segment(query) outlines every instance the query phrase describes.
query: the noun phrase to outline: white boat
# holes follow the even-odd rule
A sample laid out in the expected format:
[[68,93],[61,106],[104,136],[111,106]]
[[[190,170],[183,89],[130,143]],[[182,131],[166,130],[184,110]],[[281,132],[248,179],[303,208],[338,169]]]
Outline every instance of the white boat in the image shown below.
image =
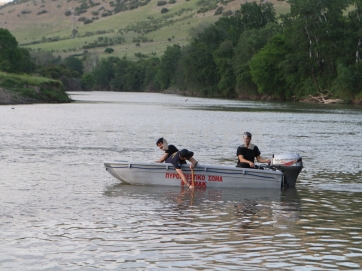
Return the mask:
[[[285,185],[285,179],[288,179],[287,186],[295,186],[296,179],[302,167],[301,162],[301,157],[297,154],[285,154],[280,156],[274,156],[273,161],[278,159],[279,163],[271,166],[266,166],[264,170],[247,168],[238,168],[234,166],[223,166],[198,164],[194,170],[194,181],[195,187],[209,188],[258,188],[271,189],[269,188],[279,189]],[[107,171],[113,176],[123,183],[137,185],[175,186],[183,186],[182,182],[173,165],[169,163],[154,163],[140,162],[118,161],[106,161],[104,164]],[[192,174],[188,164],[181,167],[188,181],[192,181]],[[286,177],[284,167],[289,169],[294,168]]]

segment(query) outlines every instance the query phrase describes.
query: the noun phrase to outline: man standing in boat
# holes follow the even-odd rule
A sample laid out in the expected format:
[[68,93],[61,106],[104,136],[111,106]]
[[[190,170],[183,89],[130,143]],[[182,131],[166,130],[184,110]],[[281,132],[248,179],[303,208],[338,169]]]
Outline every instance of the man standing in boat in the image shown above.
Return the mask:
[[161,163],[165,161],[171,155],[176,152],[178,152],[178,149],[173,145],[168,145],[167,140],[162,137],[156,141],[156,145],[162,150],[165,152],[163,156],[158,160],[155,162],[160,163]]
[[191,161],[190,168],[192,171],[198,162],[193,158],[194,153],[186,149],[182,149],[182,150],[172,154],[166,161],[166,163],[172,163],[175,168],[183,183],[187,185],[190,189],[194,189],[193,185],[188,182],[183,172],[182,168],[182,164],[186,164],[186,160]]
[[237,152],[238,161],[237,163],[237,167],[246,168],[260,168],[254,164],[255,158],[256,158],[259,163],[266,163],[270,164],[272,160],[263,158],[259,155],[261,154],[257,146],[251,143],[252,134],[249,132],[244,132],[243,136],[244,144],[238,147]]

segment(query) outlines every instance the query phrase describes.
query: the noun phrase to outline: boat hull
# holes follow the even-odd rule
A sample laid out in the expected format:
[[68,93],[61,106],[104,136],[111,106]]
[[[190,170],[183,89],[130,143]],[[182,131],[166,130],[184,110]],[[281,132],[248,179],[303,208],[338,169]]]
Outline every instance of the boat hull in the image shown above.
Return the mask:
[[[198,164],[194,171],[194,177],[195,187],[212,188],[250,188],[281,189],[283,181],[283,174],[281,171],[268,169],[264,170],[241,168],[230,166],[222,166],[204,165]],[[113,176],[124,183],[136,185],[176,186],[183,186],[182,182],[173,165],[168,163],[146,163],[138,162],[116,161],[104,162],[106,170]],[[182,169],[188,181],[191,181],[191,171],[188,165],[183,165]]]

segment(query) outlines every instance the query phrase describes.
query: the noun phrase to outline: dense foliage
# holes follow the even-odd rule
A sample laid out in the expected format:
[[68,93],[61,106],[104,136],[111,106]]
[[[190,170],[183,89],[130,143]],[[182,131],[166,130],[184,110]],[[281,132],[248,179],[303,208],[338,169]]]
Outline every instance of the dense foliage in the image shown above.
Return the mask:
[[[72,78],[78,80],[81,88],[86,89],[125,91],[165,90],[173,86],[192,95],[215,97],[250,97],[259,98],[264,97],[288,100],[294,100],[326,92],[331,93],[332,97],[341,98],[347,101],[362,102],[362,13],[362,0],[288,0],[291,6],[290,13],[277,17],[272,3],[245,2],[233,16],[223,16],[215,23],[192,31],[190,45],[182,47],[178,45],[168,46],[162,57],[139,56],[138,61],[110,56],[100,60],[89,53],[80,60],[74,56],[59,60],[57,64],[40,62],[39,52],[31,52],[32,58],[37,64],[37,71],[46,76],[54,78]],[[16,40],[5,30],[1,30],[0,70],[16,72],[20,72],[18,63],[22,63],[23,72],[33,69],[29,62],[29,54],[18,49]]]
[[[175,85],[181,90],[194,95],[216,97],[265,97],[289,100],[293,100],[321,93],[328,92],[347,101],[357,100],[361,98],[362,70],[361,58],[362,54],[362,25],[360,12],[362,7],[362,0],[344,1],[346,0],[321,1],[289,0],[291,7],[291,13],[277,18],[272,3],[245,3],[233,16],[220,18],[216,23],[194,33],[189,45],[181,48],[177,45],[169,46],[158,62],[153,60],[154,78],[145,80],[143,76],[146,68],[151,60],[141,60],[135,63],[125,59],[121,60],[112,58],[106,59],[96,68],[94,75],[94,87],[98,89],[110,89],[122,91],[133,90],[138,91],[147,89],[148,83],[152,82],[152,89],[163,90]],[[99,75],[101,70],[107,71],[108,78]],[[116,82],[133,81],[138,83],[121,84]],[[124,68],[119,73],[118,63],[122,63]],[[117,65],[111,64],[117,61]]]

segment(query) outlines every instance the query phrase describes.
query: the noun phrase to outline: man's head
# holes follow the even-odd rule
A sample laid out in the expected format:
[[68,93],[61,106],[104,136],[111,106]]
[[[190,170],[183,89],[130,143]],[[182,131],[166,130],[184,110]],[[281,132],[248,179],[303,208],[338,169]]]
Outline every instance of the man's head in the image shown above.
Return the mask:
[[244,144],[247,146],[249,146],[252,136],[253,135],[249,132],[244,132],[243,136]]
[[244,138],[247,137],[251,139],[252,135],[250,132],[244,132],[243,136]]
[[156,141],[156,145],[162,150],[167,150],[168,148],[168,144],[166,140],[162,137],[160,138]]
[[179,152],[179,156],[182,160],[186,160],[190,158],[194,155],[194,153],[187,150],[188,149],[183,149]]

